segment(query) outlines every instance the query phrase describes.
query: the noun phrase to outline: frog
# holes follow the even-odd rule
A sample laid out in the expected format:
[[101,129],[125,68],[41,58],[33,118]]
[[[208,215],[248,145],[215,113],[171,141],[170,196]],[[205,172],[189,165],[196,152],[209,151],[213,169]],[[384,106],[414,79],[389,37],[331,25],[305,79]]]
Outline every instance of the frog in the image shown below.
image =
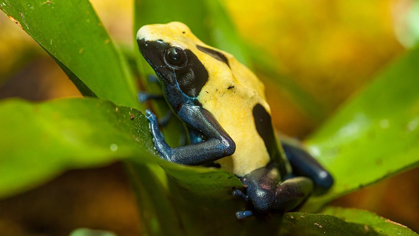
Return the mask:
[[190,143],[179,147],[169,147],[160,130],[158,120],[152,110],[145,110],[155,149],[162,159],[179,164],[195,166],[213,163],[238,177],[245,188],[232,190],[233,196],[240,197],[247,202],[248,209],[236,211],[236,218],[241,219],[252,216],[265,215],[278,212],[283,213],[297,209],[313,194],[321,194],[327,192],[333,184],[333,177],[301,145],[286,141],[278,141],[272,122],[271,109],[266,99],[264,85],[253,72],[237,60],[233,55],[205,44],[192,33],[188,26],[180,22],[172,22],[165,24],[152,24],[142,26],[138,31],[136,37],[139,49],[143,57],[156,73],[164,98],[174,114],[186,125]]

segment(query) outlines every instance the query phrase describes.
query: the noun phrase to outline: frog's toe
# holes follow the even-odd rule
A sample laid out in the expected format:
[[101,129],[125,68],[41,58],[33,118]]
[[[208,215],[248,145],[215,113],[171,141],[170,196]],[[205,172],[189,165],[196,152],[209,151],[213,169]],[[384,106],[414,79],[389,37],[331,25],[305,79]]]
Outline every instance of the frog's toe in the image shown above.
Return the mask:
[[247,217],[253,216],[253,212],[249,210],[245,210],[247,211],[237,211],[235,214],[238,220],[239,219],[243,219]]
[[137,98],[140,103],[145,103],[148,99],[148,93],[144,92],[140,92],[137,94]]
[[239,189],[235,189],[234,191],[233,189],[232,195],[236,197],[240,197],[244,199],[246,201],[248,201],[248,196],[240,190]]
[[150,122],[155,121],[157,120],[156,116],[154,114],[151,110],[147,109],[146,112],[146,117]]

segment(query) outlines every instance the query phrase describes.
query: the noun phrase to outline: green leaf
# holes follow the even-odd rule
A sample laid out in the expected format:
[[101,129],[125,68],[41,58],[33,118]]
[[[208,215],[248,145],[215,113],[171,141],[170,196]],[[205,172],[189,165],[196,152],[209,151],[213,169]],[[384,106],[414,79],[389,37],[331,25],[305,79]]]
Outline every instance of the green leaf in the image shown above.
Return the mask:
[[316,210],[325,203],[340,196],[410,168],[418,166],[419,162],[419,95],[418,91],[419,85],[419,68],[416,64],[419,60],[419,50],[416,49],[404,56],[377,77],[370,85],[342,107],[325,125],[308,140],[309,151],[331,172],[336,181],[334,186],[327,195],[311,199],[307,205],[307,210]]
[[142,26],[148,24],[167,23],[173,21],[179,21],[184,23],[189,26],[193,33],[199,38],[208,44],[211,39],[209,32],[210,32],[209,27],[206,21],[208,14],[204,1],[188,0],[179,0],[175,1],[169,0],[162,0],[158,1],[150,0],[135,0],[135,9],[134,32],[135,32]]
[[[127,167],[136,169],[135,175],[141,177],[148,176],[146,166],[158,164],[170,175],[170,184],[156,177],[134,179],[134,183],[142,181],[142,189],[149,189],[142,194],[153,197],[144,200],[153,203],[149,208],[155,208],[160,210],[152,210],[150,214],[145,216],[147,227],[152,227],[158,223],[170,221],[178,222],[181,220],[183,225],[194,221],[186,222],[176,217],[166,217],[170,215],[176,216],[181,212],[185,213],[178,205],[172,202],[171,190],[179,183],[179,188],[193,196],[203,197],[207,201],[214,203],[207,206],[198,202],[196,204],[205,209],[221,200],[227,199],[225,207],[230,207],[230,218],[234,218],[234,209],[240,209],[226,205],[233,202],[232,206],[243,205],[242,201],[233,201],[231,191],[232,187],[242,187],[241,182],[233,175],[224,171],[201,167],[191,167],[174,164],[163,160],[154,155],[153,146],[148,128],[148,123],[144,116],[136,110],[127,107],[117,106],[110,102],[96,99],[66,99],[37,104],[18,100],[7,100],[0,103],[0,129],[3,133],[0,137],[0,198],[10,196],[37,186],[65,171],[70,169],[87,168],[103,166],[115,161],[123,159],[130,163]],[[159,221],[149,216],[154,214],[162,214]],[[219,208],[216,212],[222,213],[225,209]],[[158,230],[165,230],[165,227],[158,227]],[[149,212],[145,208],[141,214]],[[154,169],[150,174],[155,175]]]
[[84,228],[80,228],[71,232],[69,236],[116,236],[116,234],[112,232],[101,230],[95,230]]
[[143,222],[144,228],[148,235],[175,235],[192,235],[196,236],[203,235],[274,235],[313,236],[320,235],[333,236],[338,235],[342,236],[351,235],[391,235],[389,234],[380,234],[372,226],[365,227],[367,223],[346,221],[335,216],[320,214],[311,214],[298,212],[288,213],[283,217],[279,214],[274,214],[269,217],[258,218],[254,217],[239,221],[234,214],[237,210],[247,209],[243,200],[235,198],[231,195],[231,188],[236,180],[221,172],[208,172],[209,169],[184,167],[184,170],[176,168],[183,166],[175,165],[176,169],[163,168],[170,173],[166,183],[167,187],[157,180],[155,166],[150,170],[142,166],[132,165],[130,171],[137,194],[137,199],[142,207],[140,212]]
[[152,0],[143,0],[145,1],[135,0],[135,14],[134,33],[142,26],[147,24],[166,23],[173,21],[179,21],[185,23],[198,38],[207,44],[224,50],[235,55],[236,58],[243,63],[248,64],[249,59],[240,38],[235,29],[234,25],[226,11],[224,6],[220,0],[207,0],[201,1],[187,0],[175,1],[165,0],[157,2]]
[[223,1],[217,0],[205,0],[206,5],[209,12],[209,16],[208,20],[210,24],[211,37],[214,43],[213,46],[234,55],[237,60],[246,65],[249,66],[250,59],[243,42],[238,33],[233,22],[227,12]]
[[106,165],[119,159],[132,157],[142,161],[158,159],[153,154],[151,139],[148,129],[148,123],[143,115],[136,110],[125,107],[119,107],[109,102],[96,99],[70,99],[66,100],[58,100],[39,104],[31,103],[20,100],[7,100],[0,103],[0,199],[33,187],[54,177],[67,169],[95,167]]
[[285,216],[278,236],[315,236],[319,235],[330,236],[340,236],[379,235],[387,235],[385,234],[380,234],[370,227],[360,224],[355,223],[347,222],[339,218],[333,216],[320,214],[311,214],[296,212],[292,213],[287,213]]
[[64,70],[84,95],[93,96],[112,101],[119,105],[123,105],[137,108],[140,106],[136,99],[136,89],[133,79],[128,71],[127,63],[115,46],[89,2],[85,0],[64,1],[52,0],[0,0],[1,10],[13,20],[50,54]]
[[371,228],[380,233],[386,235],[392,236],[396,235],[405,236],[414,236],[419,235],[410,229],[405,226],[379,216],[373,213],[364,210],[352,209],[347,209],[335,207],[327,207],[322,213],[332,215],[342,219],[348,222],[360,224],[363,224],[365,229],[369,229]]

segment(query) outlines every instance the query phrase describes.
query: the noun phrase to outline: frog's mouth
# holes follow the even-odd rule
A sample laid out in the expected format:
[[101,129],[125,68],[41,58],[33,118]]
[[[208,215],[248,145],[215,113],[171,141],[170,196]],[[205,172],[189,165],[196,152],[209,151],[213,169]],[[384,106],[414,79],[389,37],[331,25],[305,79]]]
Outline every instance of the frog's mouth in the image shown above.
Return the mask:
[[156,68],[163,66],[165,64],[164,60],[164,56],[165,52],[170,46],[167,42],[166,44],[163,40],[152,41],[148,41],[143,38],[137,41],[138,43],[139,48],[143,56],[150,65],[156,70]]
[[[152,41],[148,41],[143,38],[138,40],[137,41],[138,45],[141,53],[150,66],[151,66],[161,80],[170,80],[171,76],[169,76],[170,72],[167,68],[164,58],[165,52],[171,46],[162,40]],[[165,81],[168,83],[170,81]]]

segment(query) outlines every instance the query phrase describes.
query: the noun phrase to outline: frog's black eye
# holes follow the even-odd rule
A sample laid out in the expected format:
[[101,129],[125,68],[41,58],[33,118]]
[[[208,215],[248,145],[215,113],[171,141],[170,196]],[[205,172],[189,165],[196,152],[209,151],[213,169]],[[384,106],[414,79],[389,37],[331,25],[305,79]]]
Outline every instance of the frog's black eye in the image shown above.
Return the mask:
[[186,63],[187,59],[187,58],[186,54],[184,50],[178,47],[172,47],[166,50],[165,59],[168,64],[174,66],[178,67],[182,66]]

